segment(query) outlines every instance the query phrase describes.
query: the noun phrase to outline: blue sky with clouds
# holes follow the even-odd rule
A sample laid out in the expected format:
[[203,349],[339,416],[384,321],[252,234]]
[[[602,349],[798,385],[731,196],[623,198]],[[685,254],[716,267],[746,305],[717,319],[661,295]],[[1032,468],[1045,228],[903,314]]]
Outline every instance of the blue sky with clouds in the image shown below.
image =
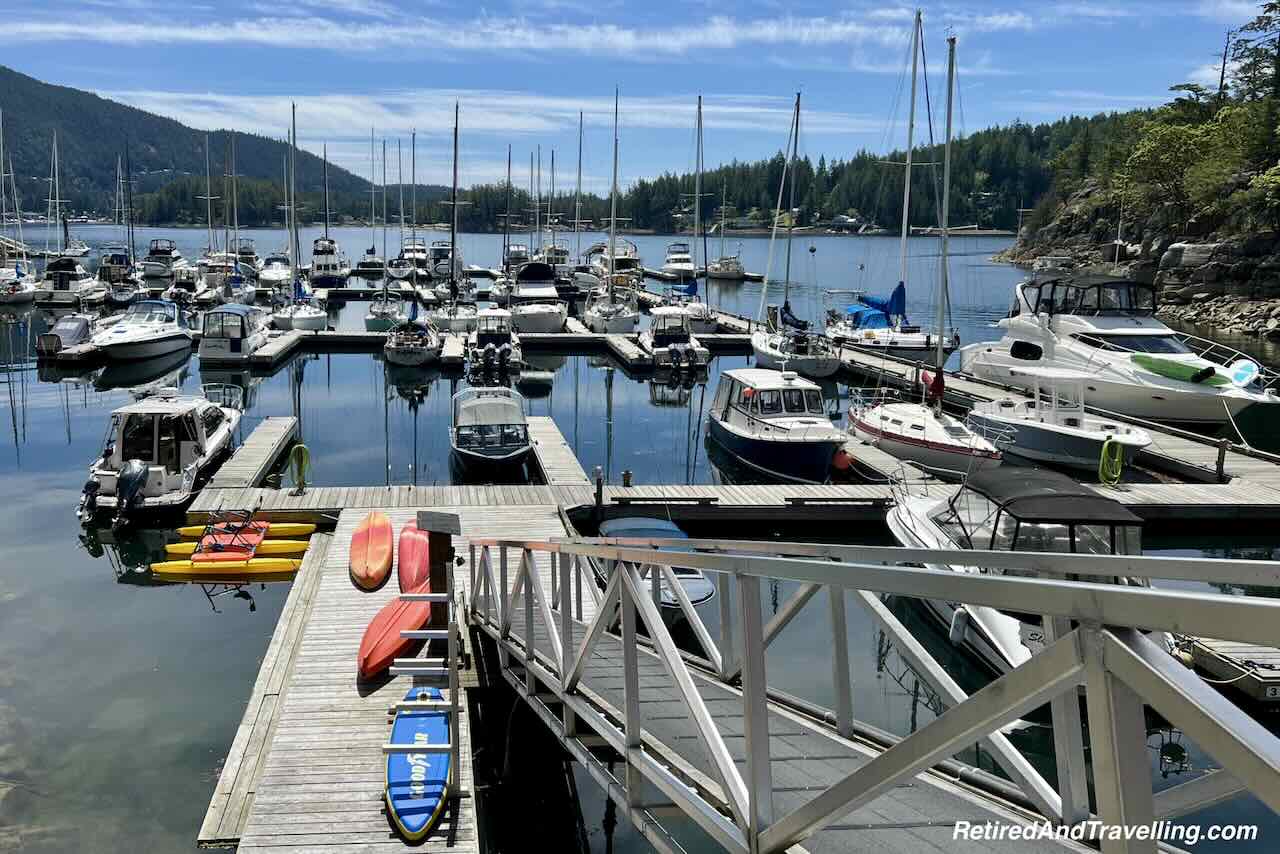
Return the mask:
[[[418,128],[418,179],[448,183],[453,100],[462,101],[461,183],[494,180],[505,174],[506,145],[514,145],[516,182],[527,181],[529,151],[542,145],[544,182],[549,179],[550,150],[556,149],[559,188],[572,186],[579,110],[586,112],[584,182],[606,191],[610,169],[613,87],[622,89],[622,180],[692,168],[694,97],[704,95],[706,163],[765,157],[784,145],[793,93],[803,91],[802,152],[841,158],[861,148],[881,150],[903,142],[903,79],[913,6],[884,3],[759,0],[717,5],[702,0],[516,0],[488,5],[436,0],[251,0],[180,4],[159,0],[0,0],[6,34],[3,63],[43,80],[90,90],[203,128],[230,127],[283,137],[291,99],[297,101],[301,144],[317,153],[325,141],[334,160],[367,175],[369,127],[389,139],[389,177],[396,176],[395,138],[404,137],[408,178],[408,130]],[[1256,5],[1242,0],[1060,0],[975,0],[924,4],[925,44],[939,113],[947,32],[958,36],[961,130],[1162,103],[1171,84],[1190,79],[1215,82],[1224,31],[1251,18]]]

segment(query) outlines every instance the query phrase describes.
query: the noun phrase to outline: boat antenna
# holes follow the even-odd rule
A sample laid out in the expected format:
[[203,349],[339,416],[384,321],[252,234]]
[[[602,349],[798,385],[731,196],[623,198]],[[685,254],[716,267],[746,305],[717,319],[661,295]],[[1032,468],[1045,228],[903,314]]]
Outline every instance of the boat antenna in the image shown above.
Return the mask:
[[[947,38],[948,48],[947,97],[943,177],[943,190],[941,220],[941,271],[937,309],[936,348],[936,362],[939,378],[944,374],[944,351],[943,332],[945,321],[945,308],[949,282],[948,260],[950,179],[952,139],[952,125],[955,70],[955,35]],[[938,395],[935,404],[941,411],[942,395]]]

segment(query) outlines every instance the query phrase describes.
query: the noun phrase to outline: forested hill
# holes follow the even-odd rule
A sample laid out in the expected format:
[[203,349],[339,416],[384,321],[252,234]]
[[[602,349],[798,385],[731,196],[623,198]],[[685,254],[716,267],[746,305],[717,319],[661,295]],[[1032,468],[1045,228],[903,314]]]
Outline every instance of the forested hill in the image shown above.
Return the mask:
[[[205,132],[185,126],[179,122],[68,87],[50,85],[0,65],[0,107],[3,111],[6,158],[11,155],[25,209],[44,210],[53,134],[57,130],[62,194],[72,211],[111,211],[118,159],[128,144],[136,192],[152,191],[184,174],[198,175],[202,184],[205,171]],[[235,137],[237,172],[249,178],[280,180],[286,145],[279,140],[236,132]],[[322,185],[322,159],[302,151],[296,164],[299,189],[319,190]],[[367,193],[367,181],[330,163],[329,176],[331,189],[337,193]],[[213,175],[223,174],[229,131],[221,130],[209,134]],[[281,116],[282,129],[288,117]]]

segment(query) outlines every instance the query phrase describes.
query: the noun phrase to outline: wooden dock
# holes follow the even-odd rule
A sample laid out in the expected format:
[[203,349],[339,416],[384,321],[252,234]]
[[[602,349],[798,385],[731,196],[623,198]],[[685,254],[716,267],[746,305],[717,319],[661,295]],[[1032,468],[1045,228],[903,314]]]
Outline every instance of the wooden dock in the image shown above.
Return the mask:
[[1216,683],[1226,685],[1260,703],[1280,704],[1280,649],[1236,642],[1203,638],[1193,640],[1191,652],[1195,667]]
[[457,333],[450,332],[442,335],[442,345],[440,360],[442,366],[451,367],[461,366],[465,359],[465,342],[463,336]]
[[590,479],[551,417],[544,416],[531,416],[526,420],[533,451],[546,484],[550,486],[590,486]]
[[327,534],[315,534],[297,572],[264,656],[241,722],[221,769],[209,807],[196,842],[201,847],[236,847],[240,838],[255,795],[270,737],[274,733],[281,709],[286,682],[296,656],[301,628],[307,621],[316,589],[332,538]]
[[226,460],[207,484],[207,488],[219,489],[251,487],[259,485],[297,433],[297,419],[292,416],[274,416],[264,418],[254,429],[240,447],[234,451],[230,459]]

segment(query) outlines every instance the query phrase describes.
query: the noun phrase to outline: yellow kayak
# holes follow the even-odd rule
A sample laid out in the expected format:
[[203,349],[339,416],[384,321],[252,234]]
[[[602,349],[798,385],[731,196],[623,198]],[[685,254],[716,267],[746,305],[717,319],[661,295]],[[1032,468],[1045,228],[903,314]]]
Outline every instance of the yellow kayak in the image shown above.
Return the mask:
[[[308,523],[268,523],[266,535],[274,538],[297,537],[307,536],[315,532],[316,525]],[[201,538],[207,531],[206,526],[187,526],[178,528],[179,535],[186,538]]]
[[160,575],[178,575],[194,577],[255,576],[265,574],[278,574],[296,571],[301,566],[301,560],[275,557],[276,558],[253,558],[248,560],[195,562],[188,560],[179,560],[159,562],[149,565],[152,573]]
[[[296,555],[304,553],[309,545],[309,540],[267,540],[258,542],[254,556],[271,556]],[[166,544],[165,548],[168,555],[172,557],[191,557],[199,544],[196,540],[183,542]]]

